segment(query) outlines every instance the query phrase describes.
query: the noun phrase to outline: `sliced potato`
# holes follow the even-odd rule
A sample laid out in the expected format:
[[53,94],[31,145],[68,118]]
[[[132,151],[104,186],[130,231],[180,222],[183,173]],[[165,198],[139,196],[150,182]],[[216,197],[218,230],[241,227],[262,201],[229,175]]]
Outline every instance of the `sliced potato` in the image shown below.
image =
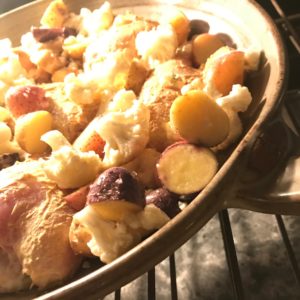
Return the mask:
[[214,54],[210,56],[206,63],[203,71],[204,77],[206,81],[212,81],[217,91],[223,95],[227,95],[231,91],[234,84],[243,84],[244,78],[244,52],[235,50],[228,47],[222,47],[217,50]]
[[213,53],[224,45],[223,43],[217,35],[207,34],[209,33],[205,33],[197,36],[193,39],[192,46],[192,50],[193,58],[194,62],[198,65],[200,65],[206,62],[206,61]]
[[93,206],[93,207],[101,217],[107,220],[117,221],[121,221],[129,214],[136,213],[144,209],[145,203],[145,196],[144,189],[136,178],[136,174],[131,173],[123,167],[113,167],[103,172],[90,187],[87,197],[87,204]]
[[134,203],[124,200],[106,200],[108,201],[104,201],[96,203],[88,204],[92,206],[94,210],[99,214],[99,216],[105,220],[119,222],[124,220],[128,214],[135,214],[141,211],[142,210],[140,206]]
[[15,138],[21,148],[27,152],[31,154],[40,154],[44,152],[48,149],[48,145],[40,140],[41,136],[52,129],[53,121],[52,115],[46,111],[38,111],[29,113],[17,119],[15,129]]
[[164,14],[164,19],[170,24],[171,24],[175,32],[176,32],[178,43],[180,45],[184,43],[187,40],[190,29],[190,21],[182,11],[178,9],[174,9],[176,10],[171,10],[170,12],[166,12],[166,14]]
[[159,178],[165,187],[172,192],[183,195],[195,193],[203,189],[210,181],[216,173],[218,168],[218,162],[213,152],[207,148],[201,147],[186,143],[181,142],[172,145],[163,152],[158,164],[157,167]]
[[178,132],[181,137],[191,143],[200,144],[210,147],[221,143],[227,137],[229,130],[229,121],[227,115],[223,109],[203,92],[199,90],[194,90],[186,93],[185,95],[177,97],[173,103],[170,110],[170,118],[171,126]]

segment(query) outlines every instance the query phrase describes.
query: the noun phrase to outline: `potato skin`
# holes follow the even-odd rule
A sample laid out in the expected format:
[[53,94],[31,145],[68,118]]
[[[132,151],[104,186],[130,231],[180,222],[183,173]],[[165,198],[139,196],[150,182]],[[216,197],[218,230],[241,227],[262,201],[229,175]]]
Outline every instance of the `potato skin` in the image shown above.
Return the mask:
[[6,154],[0,155],[0,170],[1,170],[7,167],[12,166],[15,162],[20,160],[20,157],[18,153],[8,153],[10,154]]
[[89,192],[87,196],[87,202],[88,204],[100,202],[110,200],[126,200],[142,207],[146,206],[145,205],[145,195],[144,190],[142,186],[135,177],[129,171],[122,167],[113,167],[103,172],[98,178],[90,187]]
[[228,134],[229,130],[229,120],[227,115],[223,109],[214,101],[201,91],[189,91],[187,94],[177,97],[173,103],[170,110],[170,122],[172,126],[178,133],[181,137],[191,143],[203,145],[210,147],[215,146],[224,141]]
[[24,86],[11,88],[7,94],[5,101],[7,107],[12,115],[16,118],[20,117],[22,115],[32,112],[40,110],[47,110],[49,106],[49,100],[45,96],[45,91],[41,88],[36,86],[30,85],[28,86]]
[[181,195],[187,195],[201,191],[210,181],[216,173],[218,169],[218,162],[213,152],[208,148],[198,146],[184,142],[177,142],[166,149],[162,154],[157,166],[157,170],[159,178],[164,186],[171,192]]
[[179,198],[177,194],[172,193],[165,188],[160,188],[152,191],[146,195],[146,201],[147,205],[152,204],[153,204],[159,208],[164,212],[171,218],[175,217],[181,210],[179,207],[178,202]]
[[204,63],[205,63],[209,56],[224,45],[220,38],[216,35],[208,34],[209,33],[205,33],[199,35],[194,38],[192,43],[193,51],[193,58],[195,63],[199,66]]

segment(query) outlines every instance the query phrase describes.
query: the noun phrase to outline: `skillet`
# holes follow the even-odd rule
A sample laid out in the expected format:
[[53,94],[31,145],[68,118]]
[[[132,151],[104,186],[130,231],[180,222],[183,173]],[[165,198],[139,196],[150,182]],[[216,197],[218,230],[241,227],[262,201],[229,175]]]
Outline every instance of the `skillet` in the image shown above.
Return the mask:
[[[57,289],[41,293],[35,290],[6,296],[2,299],[31,299],[35,297],[42,299],[97,299],[113,291],[142,274],[158,263],[182,245],[212,218],[216,213],[225,208],[235,207],[268,213],[289,214],[300,215],[300,205],[296,198],[278,196],[278,192],[270,187],[290,156],[295,154],[293,150],[297,141],[293,133],[282,121],[278,113],[286,86],[288,70],[286,52],[279,34],[272,20],[255,1],[223,0],[153,0],[110,0],[114,11],[118,13],[128,9],[139,15],[145,15],[149,18],[158,16],[170,5],[177,5],[192,20],[196,30],[203,30],[203,23],[210,32],[226,34],[240,47],[262,49],[262,60],[259,72],[249,78],[247,84],[253,96],[253,103],[243,117],[245,132],[240,142],[224,154],[222,167],[210,183],[184,210],[161,229],[122,256],[111,263],[100,268],[98,263],[92,264],[92,268],[82,272],[72,281]],[[32,25],[37,25],[43,12],[50,1],[40,0],[0,16],[0,38],[9,37],[16,46],[21,35],[29,30]],[[264,154],[259,141],[274,141],[267,138],[274,132],[279,134],[281,142],[275,150],[275,165],[271,163],[266,170],[261,166],[259,156]],[[93,0],[64,0],[70,10],[78,12],[81,7],[98,8],[102,2]]]

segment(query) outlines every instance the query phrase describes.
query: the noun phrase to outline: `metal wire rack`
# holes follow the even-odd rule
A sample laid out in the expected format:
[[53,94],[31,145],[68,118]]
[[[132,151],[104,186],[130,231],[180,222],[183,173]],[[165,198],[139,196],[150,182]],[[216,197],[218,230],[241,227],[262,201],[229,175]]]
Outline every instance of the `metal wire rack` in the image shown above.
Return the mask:
[[[236,210],[223,210],[212,220],[189,242],[163,262],[135,281],[109,295],[105,299],[199,299],[258,299],[300,299],[300,272],[299,268],[300,238],[297,237],[300,229],[300,217],[284,217],[280,215],[266,215]],[[290,67],[290,78],[287,95],[285,100],[286,106],[296,127],[300,131],[300,2],[295,0],[261,0],[256,1],[263,6],[275,21],[286,43],[289,55]],[[249,223],[254,223],[254,229],[249,229]],[[261,257],[259,264],[253,257]],[[214,262],[219,255],[218,267]],[[276,246],[272,246],[272,240],[275,241]],[[255,239],[259,240],[255,244]],[[186,259],[190,263],[185,263]]]

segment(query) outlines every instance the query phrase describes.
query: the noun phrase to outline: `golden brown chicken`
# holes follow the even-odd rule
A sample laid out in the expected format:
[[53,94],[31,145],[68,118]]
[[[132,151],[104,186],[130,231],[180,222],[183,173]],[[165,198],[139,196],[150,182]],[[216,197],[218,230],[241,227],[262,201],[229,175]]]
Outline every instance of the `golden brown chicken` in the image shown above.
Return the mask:
[[0,178],[0,292],[10,292],[24,289],[30,286],[36,286],[41,289],[59,283],[73,275],[80,263],[81,258],[73,253],[70,246],[68,237],[73,211],[63,199],[63,192],[58,189],[56,185],[47,178],[38,161],[18,163],[1,171]]
[[140,94],[140,100],[150,108],[150,134],[149,147],[154,148],[160,152],[179,138],[172,130],[169,125],[169,114],[170,108],[175,98],[181,94],[181,88],[195,79],[200,77],[200,71],[187,65],[181,60],[170,60],[158,66],[154,71],[152,75],[144,84]]

